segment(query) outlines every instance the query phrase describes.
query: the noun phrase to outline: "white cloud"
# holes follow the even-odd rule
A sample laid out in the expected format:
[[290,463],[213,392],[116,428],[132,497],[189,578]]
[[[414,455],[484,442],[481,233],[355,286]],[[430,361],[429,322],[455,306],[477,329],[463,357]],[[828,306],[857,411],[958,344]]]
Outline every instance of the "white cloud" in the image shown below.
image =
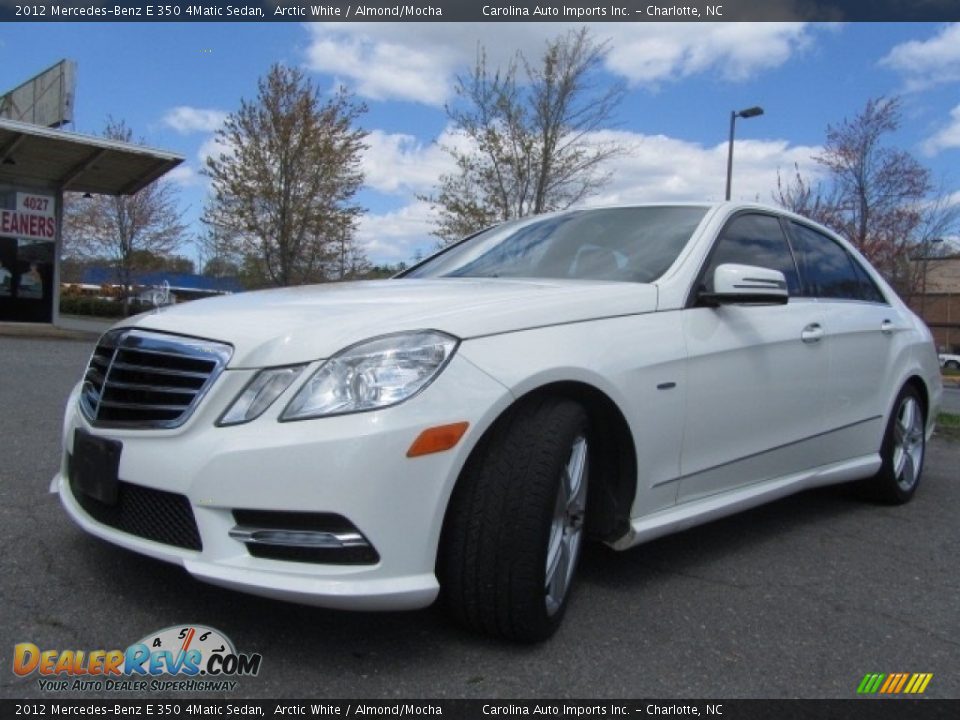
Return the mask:
[[[519,49],[530,59],[538,56],[546,41],[569,29],[582,27],[572,23],[319,23],[306,26],[312,37],[307,53],[307,64],[312,70],[335,75],[348,81],[359,95],[376,100],[397,99],[439,106],[451,97],[455,75],[473,66],[479,45],[485,47],[491,67],[504,66]],[[709,71],[729,80],[742,80],[780,65],[809,45],[813,26],[800,23],[600,23],[590,25],[597,39],[611,42],[606,69],[633,84],[650,86]]]
[[[661,135],[647,135],[617,131],[603,131],[594,134],[596,141],[616,141],[625,148],[625,153],[611,162],[608,167],[613,175],[611,182],[598,194],[589,199],[587,204],[596,205],[664,201],[718,201],[724,198],[726,176],[727,142],[709,146]],[[778,169],[785,175],[792,175],[795,162],[806,177],[816,172],[811,156],[819,152],[819,147],[791,146],[784,140],[743,140],[736,141],[735,149],[732,198],[736,200],[772,202],[771,192],[775,189]]]
[[427,203],[415,199],[409,204],[396,210],[380,214],[365,214],[360,221],[356,237],[370,259],[375,262],[410,262],[418,250],[428,255],[436,245],[438,239],[432,236],[434,213]]
[[221,152],[228,155],[232,154],[233,150],[229,145],[221,143],[215,135],[210,135],[200,145],[196,153],[196,162],[190,164],[184,163],[178,166],[168,173],[165,177],[184,188],[193,187],[209,188],[210,179],[201,173],[201,169],[206,168],[206,161],[209,156],[218,156]]
[[182,134],[187,134],[195,132],[213,132],[221,127],[228,113],[219,110],[196,108],[185,106],[178,106],[167,112],[163,118],[163,123]]
[[[624,154],[606,165],[612,174],[611,183],[585,203],[590,206],[665,201],[722,201],[725,189],[727,146],[725,142],[710,146],[662,135],[646,135],[625,131],[606,130],[593,134],[592,139],[598,142],[616,141],[625,148]],[[431,234],[433,214],[428,204],[413,199],[416,192],[429,192],[440,173],[451,168],[438,159],[439,147],[414,143],[408,136],[381,134],[371,147],[376,149],[376,158],[364,161],[377,165],[377,178],[369,186],[382,192],[406,195],[411,201],[399,209],[380,214],[368,213],[360,223],[358,239],[375,262],[409,261],[417,249],[429,251],[437,241]],[[822,148],[807,146],[792,146],[785,140],[743,140],[736,142],[732,194],[734,199],[772,203],[778,170],[786,177],[792,176],[795,162],[805,177],[815,180],[817,169],[811,158]],[[419,166],[432,169],[428,172],[412,171]]]
[[894,69],[905,76],[907,90],[920,90],[941,84],[960,80],[960,22],[944,26],[934,37],[924,41],[910,41],[897,45],[880,61],[881,65]]
[[375,27],[372,36],[362,31],[370,29],[368,24],[336,23],[323,32],[316,26],[310,26],[314,38],[308,50],[308,66],[312,69],[347,78],[353,83],[353,89],[361,96],[377,100],[391,99],[414,100],[431,105],[442,105],[447,93],[450,71],[456,66],[459,53],[442,42],[420,45],[411,37],[404,37],[404,33],[377,33]]
[[233,147],[225,142],[222,142],[218,136],[212,135],[205,140],[200,146],[197,152],[197,156],[202,166],[206,166],[206,161],[208,157],[218,157],[221,153],[229,156],[233,154]]
[[[812,38],[805,23],[711,23],[698,24],[678,23],[654,23],[637,26],[629,23],[613,27],[611,51],[607,61],[608,69],[635,84],[655,84],[710,71],[718,72],[726,80],[744,80],[762,71],[774,68],[786,62],[792,54],[806,47]],[[598,34],[604,32],[605,28],[597,28]]]
[[948,123],[923,143],[922,148],[927,155],[934,155],[945,149],[956,148],[960,148],[960,104],[952,109]]
[[404,134],[390,134],[380,130],[373,130],[365,140],[369,148],[364,154],[362,164],[367,186],[382,193],[393,194],[401,193],[414,194],[429,191],[436,183],[440,175],[452,171],[454,164],[448,153],[441,148],[457,141],[446,132],[434,143],[424,144],[412,136]]
[[181,164],[167,173],[164,178],[182,187],[188,187],[200,184],[201,179],[197,172],[189,165],[185,164]]

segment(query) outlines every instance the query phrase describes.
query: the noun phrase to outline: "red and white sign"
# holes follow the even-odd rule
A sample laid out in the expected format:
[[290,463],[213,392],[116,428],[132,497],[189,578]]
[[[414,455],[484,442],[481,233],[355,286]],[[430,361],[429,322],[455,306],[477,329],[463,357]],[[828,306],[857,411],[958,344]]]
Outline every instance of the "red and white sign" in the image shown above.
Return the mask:
[[51,196],[23,193],[16,193],[16,210],[0,209],[0,236],[5,236],[54,241],[56,232],[56,225],[54,207],[55,199]]

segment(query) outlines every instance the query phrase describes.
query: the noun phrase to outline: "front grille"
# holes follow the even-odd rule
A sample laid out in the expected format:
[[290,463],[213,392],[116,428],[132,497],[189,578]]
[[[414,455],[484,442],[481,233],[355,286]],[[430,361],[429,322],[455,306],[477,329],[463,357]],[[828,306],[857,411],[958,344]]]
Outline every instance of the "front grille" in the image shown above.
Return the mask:
[[231,357],[232,349],[229,345],[191,338],[132,329],[120,329],[106,333],[95,348],[85,373],[80,402],[81,410],[92,425],[99,427],[174,428],[184,424]]
[[195,518],[188,499],[184,495],[148,488],[119,480],[117,504],[109,505],[87,495],[78,488],[71,478],[70,483],[71,492],[81,507],[96,521],[120,531],[156,542],[196,551],[202,550],[202,544]]

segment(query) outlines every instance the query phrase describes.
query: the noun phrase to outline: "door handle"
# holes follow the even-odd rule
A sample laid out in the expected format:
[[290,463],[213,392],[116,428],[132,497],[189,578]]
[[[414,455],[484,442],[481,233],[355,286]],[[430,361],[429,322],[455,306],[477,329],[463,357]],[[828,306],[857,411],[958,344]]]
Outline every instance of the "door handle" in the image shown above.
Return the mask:
[[888,319],[885,319],[881,324],[881,332],[886,335],[891,335],[894,331],[896,329],[894,323]]
[[819,323],[811,323],[804,328],[801,333],[801,338],[804,343],[812,343],[819,342],[822,338],[824,334],[824,331],[822,327]]

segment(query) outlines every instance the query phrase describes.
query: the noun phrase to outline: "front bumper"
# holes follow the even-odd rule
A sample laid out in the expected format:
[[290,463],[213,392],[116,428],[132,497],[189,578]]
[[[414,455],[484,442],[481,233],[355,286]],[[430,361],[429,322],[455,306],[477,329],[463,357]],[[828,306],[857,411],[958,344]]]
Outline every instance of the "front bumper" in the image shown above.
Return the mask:
[[[64,509],[84,530],[117,545],[165,561],[179,564],[200,580],[255,594],[327,607],[360,610],[414,609],[432,604],[439,589],[434,570],[443,517],[454,484],[475,442],[512,399],[507,389],[460,356],[455,356],[443,373],[423,392],[400,405],[379,411],[293,422],[277,422],[277,416],[297,388],[292,386],[263,416],[243,426],[215,427],[215,421],[254,374],[252,370],[227,370],[185,425],[174,430],[108,430],[91,427],[78,410],[76,389],[68,403],[63,432],[63,463],[50,488],[59,494]],[[76,428],[123,442],[118,477],[125,483],[184,496],[189,502],[203,547],[192,550],[140,537],[100,522],[87,512],[72,491],[67,472]],[[251,555],[243,541],[229,534],[237,527],[234,510],[337,514],[351,521],[380,556],[374,563],[345,565],[270,559]],[[452,450],[410,459],[405,452],[424,428],[462,421],[470,422],[468,432]]]

